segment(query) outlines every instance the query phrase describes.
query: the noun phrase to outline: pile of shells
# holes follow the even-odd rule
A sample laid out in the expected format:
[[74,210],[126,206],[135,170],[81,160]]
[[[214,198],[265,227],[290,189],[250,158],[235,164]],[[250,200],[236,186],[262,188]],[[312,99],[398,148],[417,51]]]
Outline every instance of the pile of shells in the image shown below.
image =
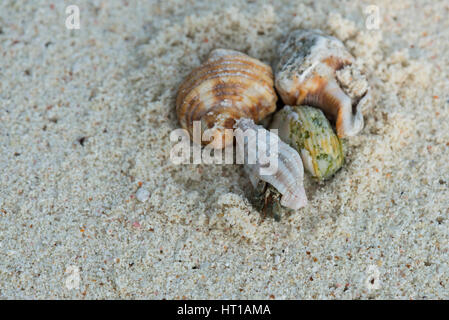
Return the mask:
[[[296,30],[289,34],[285,42],[280,45],[274,75],[269,65],[234,50],[218,49],[212,51],[205,62],[190,73],[179,89],[176,101],[177,114],[181,126],[192,134],[193,121],[200,121],[202,130],[212,130],[214,139],[211,143],[214,148],[222,148],[234,142],[231,129],[251,130],[267,130],[258,124],[274,112],[273,120],[266,127],[278,130],[278,135],[266,134],[277,143],[278,149],[277,171],[272,174],[260,173],[266,164],[254,148],[246,151],[257,159],[254,164],[245,164],[245,170],[260,196],[261,208],[265,213],[275,213],[281,206],[297,210],[308,203],[303,184],[304,169],[316,180],[330,179],[344,164],[344,155],[340,139],[356,135],[363,129],[363,113],[372,102],[367,79],[355,65],[355,58],[350,54],[341,41],[318,30]],[[266,139],[257,139],[257,149],[268,150],[270,146]],[[275,87],[285,106],[275,113],[277,98]],[[242,142],[247,146],[247,139]]]

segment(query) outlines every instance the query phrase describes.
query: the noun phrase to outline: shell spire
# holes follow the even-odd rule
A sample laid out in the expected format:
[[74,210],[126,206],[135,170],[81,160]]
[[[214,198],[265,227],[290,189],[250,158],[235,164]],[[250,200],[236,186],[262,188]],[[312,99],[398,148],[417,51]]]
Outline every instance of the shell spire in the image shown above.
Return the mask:
[[201,121],[202,134],[206,129],[212,129],[214,139],[211,143],[214,148],[222,148],[233,141],[232,137],[227,137],[224,129],[232,129],[236,120],[246,118],[259,122],[269,114],[275,111],[277,98],[274,88],[274,82],[271,67],[238,51],[222,49],[215,49],[209,55],[208,59],[201,65],[190,73],[179,88],[176,101],[176,108],[179,121],[182,127],[188,130],[193,137],[193,121]]
[[280,58],[275,69],[276,80],[275,85],[284,103],[290,105],[309,105],[322,109],[329,118],[335,120],[338,137],[354,136],[363,129],[364,122],[362,113],[371,101],[371,97],[366,77],[356,68],[354,57],[350,54],[341,41],[334,37],[325,34],[319,30],[296,30],[290,34],[286,41],[279,49]]
[[[251,130],[257,131],[256,149],[251,144],[251,139],[244,139],[243,144],[248,153],[248,157],[245,160],[245,169],[249,175],[253,186],[256,187],[259,180],[265,181],[273,186],[282,194],[280,205],[293,209],[298,209],[307,205],[307,198],[303,184],[304,172],[302,161],[298,153],[292,148],[281,140],[279,136],[267,130],[261,126],[256,125],[251,119],[242,119],[236,122],[235,127],[244,131]],[[270,154],[269,158],[274,155],[275,165],[275,169],[268,174],[264,169],[271,165],[267,160],[267,150]],[[256,160],[254,164],[247,160],[251,157]]]

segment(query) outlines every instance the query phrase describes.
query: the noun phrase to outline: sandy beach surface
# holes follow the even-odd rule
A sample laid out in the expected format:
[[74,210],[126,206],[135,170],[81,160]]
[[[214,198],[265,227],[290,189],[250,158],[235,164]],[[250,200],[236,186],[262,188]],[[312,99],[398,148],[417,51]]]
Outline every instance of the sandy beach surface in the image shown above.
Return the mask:
[[[226,5],[211,1],[25,1],[1,0],[0,5],[0,299],[101,299],[234,299],[449,299],[449,2],[428,0],[373,1],[226,1]],[[299,28],[319,28],[343,41],[368,75],[376,103],[365,115],[365,128],[359,135],[344,141],[346,164],[330,181],[319,184],[306,175],[305,185],[310,205],[296,212],[284,214],[279,222],[262,217],[251,201],[251,184],[240,165],[176,165],[170,162],[170,132],[179,127],[175,111],[175,95],[181,80],[215,48],[238,49],[271,65],[276,59],[276,48],[290,31]],[[80,8],[80,29],[66,29],[66,6],[74,4]],[[379,28],[371,28],[370,12],[369,4],[379,8]]]

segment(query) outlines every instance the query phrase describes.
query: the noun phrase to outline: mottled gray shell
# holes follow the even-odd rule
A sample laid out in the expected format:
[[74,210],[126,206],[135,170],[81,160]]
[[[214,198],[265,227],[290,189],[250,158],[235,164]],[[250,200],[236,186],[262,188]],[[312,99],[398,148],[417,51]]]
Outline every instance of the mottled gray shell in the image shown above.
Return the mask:
[[278,51],[278,55],[279,59],[275,67],[275,73],[276,83],[278,87],[282,88],[287,85],[295,77],[301,74],[304,78],[312,76],[311,69],[315,68],[318,63],[332,56],[337,57],[346,64],[350,64],[354,62],[354,58],[347,50],[339,39],[325,34],[321,30],[314,29],[312,30],[297,30],[290,33],[286,41],[279,46]]
[[325,34],[319,30],[296,30],[289,34],[288,38],[279,48],[278,52],[279,60],[275,67],[275,86],[285,104],[292,105],[310,105],[322,109],[327,117],[335,121],[338,135],[342,137],[356,135],[363,127],[363,112],[371,100],[367,81],[364,75],[355,67],[355,60],[341,41],[334,37]]

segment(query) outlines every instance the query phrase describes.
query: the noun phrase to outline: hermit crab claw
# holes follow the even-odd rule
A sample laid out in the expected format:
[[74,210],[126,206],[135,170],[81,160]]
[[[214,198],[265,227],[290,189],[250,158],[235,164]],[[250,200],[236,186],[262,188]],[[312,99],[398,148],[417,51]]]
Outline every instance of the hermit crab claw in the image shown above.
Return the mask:
[[342,42],[336,38],[325,34],[319,30],[296,30],[289,35],[286,41],[279,49],[279,60],[275,68],[275,86],[285,104],[292,105],[308,105],[322,109],[329,118],[335,121],[338,137],[354,136],[363,129],[363,112],[371,101],[371,96],[366,78],[355,65],[355,59],[344,46]]

